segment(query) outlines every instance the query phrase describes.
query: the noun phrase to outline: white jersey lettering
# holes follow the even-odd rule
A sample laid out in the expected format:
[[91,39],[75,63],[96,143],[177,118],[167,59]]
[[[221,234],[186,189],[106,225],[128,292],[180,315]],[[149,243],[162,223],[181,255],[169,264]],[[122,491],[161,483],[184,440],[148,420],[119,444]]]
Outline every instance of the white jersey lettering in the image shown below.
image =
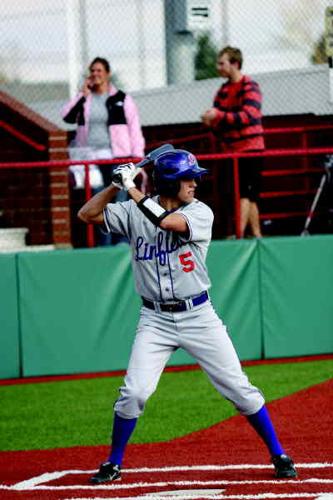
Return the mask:
[[[137,293],[150,300],[163,302],[186,299],[209,289],[210,282],[205,264],[206,256],[211,237],[213,214],[210,208],[203,203],[195,199],[194,201],[181,207],[176,211],[186,219],[189,231],[186,236],[158,228],[151,223],[132,200],[108,205],[104,210],[105,225],[111,231],[125,235],[129,239],[133,256],[132,263]],[[154,201],[158,201],[158,197],[154,197]]]

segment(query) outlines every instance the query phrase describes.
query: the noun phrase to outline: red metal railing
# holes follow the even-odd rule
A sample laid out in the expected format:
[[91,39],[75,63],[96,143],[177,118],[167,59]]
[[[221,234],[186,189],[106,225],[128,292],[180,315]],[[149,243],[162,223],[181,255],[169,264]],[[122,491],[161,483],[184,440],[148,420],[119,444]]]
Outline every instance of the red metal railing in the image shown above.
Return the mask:
[[[317,156],[333,154],[333,147],[326,147],[324,148],[284,149],[268,150],[262,152],[250,153],[240,153],[226,154],[222,153],[210,154],[201,154],[197,155],[198,161],[202,160],[207,161],[231,159],[233,163],[234,187],[234,199],[235,229],[236,237],[240,238],[241,234],[240,227],[240,201],[239,178],[239,159],[246,157],[284,157]],[[14,162],[0,163],[0,169],[7,168],[46,168],[50,169],[57,168],[67,168],[71,165],[77,165],[78,161],[68,160],[58,160],[60,161],[38,162]],[[85,165],[86,176],[85,191],[85,196],[88,200],[91,195],[91,191],[88,166],[95,160],[82,160],[79,163]],[[136,158],[130,158],[126,159],[105,160],[96,160],[97,164],[118,164],[133,160],[135,163],[139,160]],[[89,247],[94,246],[94,238],[92,225],[87,225],[87,239]],[[311,171],[320,172],[325,170],[319,167]]]
[[11,125],[10,125],[6,122],[0,120],[0,128],[7,131],[10,134],[20,141],[28,145],[34,149],[41,152],[46,151],[47,147],[45,145],[38,143],[25,134],[24,134]]
[[[135,157],[133,158],[129,157],[129,158],[103,160],[97,159],[99,160],[56,160],[45,162],[47,161],[25,162],[4,162],[0,163],[0,170],[6,168],[15,169],[28,168],[26,169],[43,168],[51,169],[55,168],[68,169],[69,166],[79,164],[85,166],[85,199],[88,200],[91,196],[91,189],[89,165],[95,163],[99,165],[106,164],[119,164],[132,161],[137,163],[140,159]],[[86,230],[88,247],[94,247],[95,243],[94,238],[93,224],[88,224]]]
[[[241,238],[240,217],[240,199],[239,176],[239,158],[260,157],[290,157],[313,156],[324,155],[333,153],[333,147],[331,148],[318,148],[286,149],[266,150],[262,152],[243,153],[223,154],[214,154],[196,155],[198,160],[232,159],[233,163],[234,189],[234,201],[235,223],[235,233],[237,238]],[[311,171],[319,172],[321,171],[320,167]],[[288,174],[291,172],[288,169]],[[296,168],[294,172],[297,172]]]
[[[333,130],[333,125],[329,124],[320,124],[322,125],[302,126],[288,127],[284,127],[264,128],[263,133],[268,136],[270,135],[289,134],[300,134],[301,140],[302,148],[307,148],[307,137],[308,133],[315,132],[319,132],[327,130]],[[194,141],[204,139],[209,139],[212,143],[216,142],[216,138],[213,132],[208,130],[208,131],[175,138],[176,139],[169,139],[157,141],[152,142],[148,145],[151,150],[165,143],[170,142],[175,145]]]

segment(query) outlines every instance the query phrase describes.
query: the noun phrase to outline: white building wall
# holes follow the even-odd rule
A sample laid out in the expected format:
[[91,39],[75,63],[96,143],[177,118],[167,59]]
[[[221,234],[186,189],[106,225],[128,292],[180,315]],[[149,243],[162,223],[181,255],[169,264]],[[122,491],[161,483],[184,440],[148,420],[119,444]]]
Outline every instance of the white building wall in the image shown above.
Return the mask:
[[[313,113],[319,115],[333,114],[333,105],[329,100],[329,71],[327,65],[320,65],[309,69],[288,70],[269,73],[262,73],[251,76],[260,84],[263,95],[263,112],[265,116]],[[140,110],[140,114],[143,125],[157,125],[161,124],[198,122],[203,111],[211,106],[215,93],[223,81],[219,78],[206,80],[196,81],[191,84],[172,86],[166,88],[143,91],[133,94]]]
[[[333,115],[333,105],[330,101],[329,70],[326,65],[318,65],[308,69],[286,70],[263,73],[251,75],[260,84],[263,95],[263,115],[269,116],[313,113],[317,115]],[[219,78],[192,82],[191,84],[174,85],[167,87],[155,89],[148,89],[132,93],[139,108],[142,125],[152,125],[199,122],[201,113],[211,106],[215,94],[223,80]],[[46,82],[43,88],[43,98],[37,101],[33,99],[34,94],[41,95],[41,89],[34,93],[32,88],[28,93],[29,97],[24,99],[24,84],[17,86],[13,84],[7,86],[3,85],[2,89],[23,102],[37,112],[63,129],[73,129],[73,126],[64,124],[60,116],[60,111],[67,98],[60,95],[66,96],[68,92],[68,87],[64,84],[63,88],[54,87]]]

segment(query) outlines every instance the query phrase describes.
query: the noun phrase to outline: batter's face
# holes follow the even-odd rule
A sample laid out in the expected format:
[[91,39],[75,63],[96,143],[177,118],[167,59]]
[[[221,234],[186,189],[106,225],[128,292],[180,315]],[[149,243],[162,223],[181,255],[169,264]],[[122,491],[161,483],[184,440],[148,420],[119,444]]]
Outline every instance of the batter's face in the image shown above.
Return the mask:
[[195,190],[197,186],[196,180],[194,179],[183,179],[181,180],[180,181],[180,189],[177,196],[179,200],[183,203],[189,203],[193,201],[195,194]]

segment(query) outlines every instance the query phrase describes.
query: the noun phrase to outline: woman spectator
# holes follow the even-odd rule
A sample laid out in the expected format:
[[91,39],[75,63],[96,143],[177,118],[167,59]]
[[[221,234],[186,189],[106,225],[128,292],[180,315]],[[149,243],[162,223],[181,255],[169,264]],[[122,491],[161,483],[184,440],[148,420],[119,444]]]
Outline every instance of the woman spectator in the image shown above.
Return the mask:
[[[132,97],[114,86],[111,81],[112,74],[109,63],[105,58],[97,57],[89,65],[89,75],[85,80],[81,90],[76,97],[68,102],[62,110],[62,117],[65,122],[77,125],[75,139],[70,145],[70,156],[78,159],[80,149],[83,154],[81,159],[108,159],[126,157],[136,157],[140,158],[144,156],[144,139],[141,128],[137,107]],[[91,186],[97,190],[110,184],[112,172],[115,165],[100,165],[98,169],[95,164],[91,171],[92,177],[96,184]],[[118,197],[115,201],[123,201],[123,193],[121,190]],[[98,178],[99,168],[103,179],[102,186]],[[74,175],[78,179],[78,172],[73,171]],[[72,148],[77,150],[73,156]],[[146,178],[141,181],[145,183]]]

